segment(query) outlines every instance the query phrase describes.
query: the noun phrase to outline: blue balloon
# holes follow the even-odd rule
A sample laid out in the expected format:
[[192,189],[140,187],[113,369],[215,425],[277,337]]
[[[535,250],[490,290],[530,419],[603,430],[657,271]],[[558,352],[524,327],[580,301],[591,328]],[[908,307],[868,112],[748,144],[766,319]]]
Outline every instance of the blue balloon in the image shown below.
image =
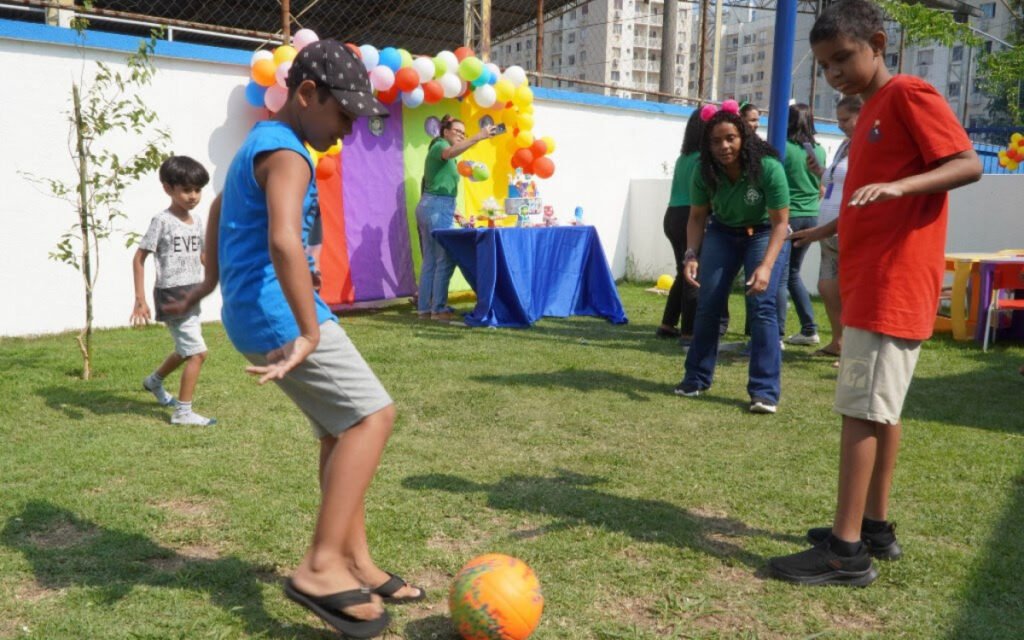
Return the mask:
[[251,79],[245,89],[245,98],[250,105],[254,107],[265,107],[264,96],[267,88],[259,85]]
[[470,84],[474,89],[479,87],[486,83],[489,76],[489,72],[485,69],[480,75],[477,79],[473,80]]
[[497,82],[498,78],[499,79],[497,74],[495,74],[493,70],[489,69],[488,70],[489,76],[488,80],[488,84],[493,85]]
[[379,51],[379,59],[378,64],[385,66],[396,72],[401,68],[401,56],[397,49],[393,47],[387,47]]

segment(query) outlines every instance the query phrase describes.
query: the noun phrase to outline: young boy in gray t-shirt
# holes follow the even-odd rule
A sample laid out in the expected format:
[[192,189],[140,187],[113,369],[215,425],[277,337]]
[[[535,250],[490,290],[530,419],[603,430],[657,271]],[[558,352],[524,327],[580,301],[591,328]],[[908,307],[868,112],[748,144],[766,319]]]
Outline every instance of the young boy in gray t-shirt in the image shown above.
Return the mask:
[[[192,400],[199,373],[207,354],[207,348],[202,336],[198,303],[177,315],[167,313],[164,307],[175,300],[179,300],[203,281],[205,227],[200,216],[189,213],[199,204],[202,189],[209,181],[208,173],[200,163],[186,156],[172,156],[161,165],[159,175],[165,191],[171,199],[171,205],[152,219],[148,230],[141,240],[133,261],[135,300],[131,321],[134,326],[145,324],[152,320],[144,289],[144,263],[149,254],[154,253],[157,267],[154,300],[157,320],[165,323],[174,341],[175,349],[158,368],[143,380],[143,388],[152,393],[161,405],[174,407],[171,423],[176,424],[210,426],[217,420],[196,414],[192,408]],[[164,378],[185,363],[180,383],[179,397],[176,401],[163,387]]]

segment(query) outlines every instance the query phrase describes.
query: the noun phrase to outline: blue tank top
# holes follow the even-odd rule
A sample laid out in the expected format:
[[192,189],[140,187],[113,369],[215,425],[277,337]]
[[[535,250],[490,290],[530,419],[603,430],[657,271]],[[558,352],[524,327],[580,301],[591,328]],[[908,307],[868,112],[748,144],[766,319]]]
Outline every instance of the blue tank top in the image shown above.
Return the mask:
[[[259,187],[254,174],[254,161],[260,153],[284,149],[294,151],[310,163],[311,177],[314,173],[312,161],[302,142],[291,128],[283,123],[272,120],[256,123],[229,166],[222,198],[218,245],[220,285],[223,300],[222,319],[226,331],[235,348],[244,353],[265,353],[284,345],[300,336],[299,327],[283,293],[271,260],[268,243],[268,210],[265,192]],[[318,295],[314,294],[318,324],[336,318]],[[303,207],[309,206],[311,198],[308,193]],[[304,228],[303,243],[307,240]]]

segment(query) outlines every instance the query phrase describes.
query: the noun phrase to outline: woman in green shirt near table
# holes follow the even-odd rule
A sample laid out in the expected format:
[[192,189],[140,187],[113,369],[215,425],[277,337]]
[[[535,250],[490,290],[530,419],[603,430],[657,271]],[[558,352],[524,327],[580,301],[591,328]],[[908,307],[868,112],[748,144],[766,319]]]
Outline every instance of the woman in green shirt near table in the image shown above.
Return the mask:
[[721,310],[726,306],[737,271],[744,269],[751,324],[751,348],[747,389],[750,399],[749,410],[754,413],[775,413],[780,395],[781,354],[776,311],[776,295],[786,260],[789,206],[789,189],[784,170],[773,148],[750,131],[738,114],[737,104],[736,111],[721,109],[706,121],[701,144],[701,164],[693,179],[684,273],[689,283],[699,289],[693,341],[687,354],[683,379],[675,389],[677,395],[692,397],[701,395],[711,387],[717,358]]
[[[700,160],[700,142],[703,131],[703,122],[695,110],[687,122],[680,154],[676,161],[672,183],[670,199],[663,220],[663,230],[672,247],[676,266],[676,277],[669,291],[661,323],[656,332],[656,336],[665,338],[678,337],[684,346],[688,346],[692,337],[697,301],[697,289],[685,280],[683,263],[687,240],[687,229],[690,213],[690,186]],[[681,321],[681,329],[676,328]]]
[[[826,158],[825,150],[815,139],[815,130],[812,111],[807,104],[798,103],[789,107],[786,148],[783,162],[790,189],[790,210],[789,225],[793,232],[799,231],[817,226],[820,199],[822,195],[820,175],[813,170],[808,159],[813,155],[816,166],[824,167]],[[800,275],[803,260],[809,248],[807,244],[793,247],[791,242],[786,242],[790,247],[785,283],[779,287],[777,298],[780,337],[784,338],[787,312],[787,291],[792,300],[800,322],[800,331],[786,339],[788,343],[798,345],[817,345],[820,341],[810,297]]]
[[466,128],[462,121],[446,115],[441,119],[439,135],[430,142],[425,163],[422,197],[415,211],[420,238],[422,257],[421,272],[418,295],[418,313],[420,317],[446,322],[452,320],[452,312],[447,306],[448,288],[455,264],[432,234],[436,230],[450,229],[453,225],[459,181],[456,158],[479,141],[494,136],[495,130],[493,125],[484,126],[476,135],[466,139]]

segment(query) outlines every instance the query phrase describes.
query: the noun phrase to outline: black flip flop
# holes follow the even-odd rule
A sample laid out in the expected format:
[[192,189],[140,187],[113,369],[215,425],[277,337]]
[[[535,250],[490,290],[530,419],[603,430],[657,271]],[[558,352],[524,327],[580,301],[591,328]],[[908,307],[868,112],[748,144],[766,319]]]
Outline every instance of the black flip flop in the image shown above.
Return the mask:
[[297,589],[291,579],[287,579],[284,586],[284,593],[288,598],[311,611],[334,629],[348,637],[359,639],[367,639],[380,635],[390,623],[390,617],[386,611],[374,620],[363,620],[344,613],[344,608],[372,602],[371,592],[366,589],[355,589],[324,596],[314,596],[303,593]]
[[[393,573],[387,572],[390,577],[386,582],[371,591],[380,596],[386,603],[393,604],[403,604],[421,601],[426,597],[426,593],[424,589],[415,585],[411,585],[401,577]],[[419,595],[412,597],[395,597],[394,594],[398,592],[401,588],[407,585],[419,591]]]

